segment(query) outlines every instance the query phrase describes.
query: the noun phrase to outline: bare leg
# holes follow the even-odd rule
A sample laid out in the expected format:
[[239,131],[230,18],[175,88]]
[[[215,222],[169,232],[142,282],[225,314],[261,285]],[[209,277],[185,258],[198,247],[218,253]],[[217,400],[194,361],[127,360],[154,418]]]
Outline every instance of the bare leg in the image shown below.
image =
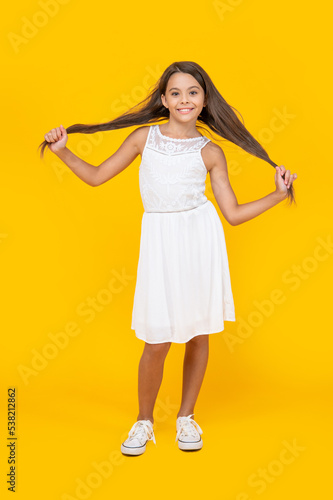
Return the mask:
[[176,417],[194,414],[194,407],[202,384],[208,361],[209,349],[209,334],[196,336],[186,343],[186,347],[184,359],[183,372],[183,377],[182,400],[180,409]]
[[171,345],[171,341],[166,343],[154,344],[145,343],[144,350],[139,363],[138,384],[139,408],[139,412],[137,420],[144,420],[149,419],[154,424],[153,411],[156,399],[162,380],[165,359]]

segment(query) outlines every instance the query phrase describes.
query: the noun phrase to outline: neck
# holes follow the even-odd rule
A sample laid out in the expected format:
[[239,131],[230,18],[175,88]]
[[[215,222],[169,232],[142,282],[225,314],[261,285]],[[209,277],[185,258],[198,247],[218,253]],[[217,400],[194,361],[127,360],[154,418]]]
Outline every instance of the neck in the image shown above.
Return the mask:
[[160,126],[160,132],[164,134],[173,138],[185,139],[189,138],[198,137],[202,136],[198,132],[196,128],[196,120],[187,123],[183,123],[175,121],[170,118],[168,122]]

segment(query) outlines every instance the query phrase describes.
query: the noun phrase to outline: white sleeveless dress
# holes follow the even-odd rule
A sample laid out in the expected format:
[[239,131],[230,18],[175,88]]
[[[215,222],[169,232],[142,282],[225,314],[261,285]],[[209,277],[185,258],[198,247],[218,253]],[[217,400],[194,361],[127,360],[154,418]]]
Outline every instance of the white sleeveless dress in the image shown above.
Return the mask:
[[235,321],[235,312],[223,226],[214,205],[204,194],[207,171],[201,155],[201,149],[211,140],[204,136],[187,139],[178,139],[170,138],[162,134],[158,124],[150,126],[139,169],[140,192],[144,208],[141,227],[140,248],[133,308],[131,329],[135,330],[137,338],[151,344],[167,342],[185,343],[197,335],[221,332],[224,328],[224,321]]

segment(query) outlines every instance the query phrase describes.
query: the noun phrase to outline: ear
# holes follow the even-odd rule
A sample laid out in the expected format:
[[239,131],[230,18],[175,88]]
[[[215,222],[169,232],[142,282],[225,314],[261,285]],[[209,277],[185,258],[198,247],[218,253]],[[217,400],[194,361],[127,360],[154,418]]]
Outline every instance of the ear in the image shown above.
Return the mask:
[[162,93],[161,96],[162,104],[167,108],[165,97]]

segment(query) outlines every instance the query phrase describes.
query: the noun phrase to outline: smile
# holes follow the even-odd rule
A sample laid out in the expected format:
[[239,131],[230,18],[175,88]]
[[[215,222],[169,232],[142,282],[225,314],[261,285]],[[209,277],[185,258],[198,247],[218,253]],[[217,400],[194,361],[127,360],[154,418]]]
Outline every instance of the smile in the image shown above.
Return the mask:
[[181,108],[183,109],[178,109],[178,111],[182,114],[186,114],[190,113],[193,109],[194,108]]

